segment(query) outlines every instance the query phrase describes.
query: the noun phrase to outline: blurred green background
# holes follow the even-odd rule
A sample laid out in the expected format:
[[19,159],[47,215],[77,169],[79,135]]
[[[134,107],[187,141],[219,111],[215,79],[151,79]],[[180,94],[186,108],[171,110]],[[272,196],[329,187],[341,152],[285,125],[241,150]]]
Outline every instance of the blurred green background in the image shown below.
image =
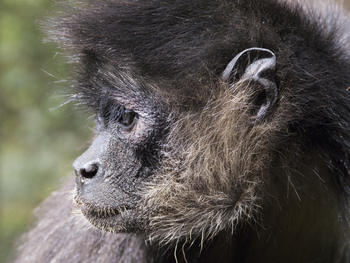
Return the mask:
[[[92,133],[91,129],[92,124],[83,113],[73,111],[73,105],[66,105],[54,110],[49,110],[57,107],[64,101],[59,91],[65,91],[69,83],[59,82],[69,75],[69,68],[63,66],[62,57],[56,55],[57,47],[51,44],[42,44],[43,35],[37,27],[37,19],[41,19],[47,16],[48,10],[52,9],[51,2],[47,0],[0,0],[0,263],[6,262],[14,254],[11,249],[20,235],[31,225],[31,211],[46,197],[60,185],[61,178],[71,173],[73,160],[82,153],[88,146],[86,142]],[[350,0],[345,0],[345,6],[350,7]]]
[[64,62],[61,56],[55,54],[58,50],[55,45],[41,43],[44,35],[38,28],[37,20],[45,18],[52,7],[51,2],[47,0],[0,0],[0,263],[6,262],[13,253],[11,249],[21,233],[27,229],[32,221],[31,216],[32,210],[55,189],[59,187],[61,178],[72,172],[72,162],[88,146],[86,142],[91,135],[91,122],[87,121],[87,116],[73,111],[74,105],[66,105],[54,110],[49,110],[62,104],[64,100],[59,92],[67,90],[68,83],[56,83],[69,75],[69,69],[63,66]]

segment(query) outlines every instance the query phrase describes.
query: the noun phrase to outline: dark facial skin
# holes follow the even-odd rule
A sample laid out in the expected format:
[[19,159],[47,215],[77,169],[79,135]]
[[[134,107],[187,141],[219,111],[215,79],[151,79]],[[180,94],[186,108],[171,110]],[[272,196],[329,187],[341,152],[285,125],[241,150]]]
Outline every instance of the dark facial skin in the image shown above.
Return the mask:
[[[87,151],[75,161],[73,165],[76,175],[76,188],[75,201],[79,204],[83,214],[94,226],[112,232],[122,232],[127,231],[137,232],[144,228],[148,221],[149,209],[143,209],[140,205],[140,194],[146,183],[153,179],[149,163],[151,155],[156,156],[157,152],[146,152],[151,148],[147,146],[152,139],[155,130],[151,115],[141,111],[135,99],[132,103],[124,100],[121,102],[115,99],[117,93],[113,91],[111,97],[100,99],[99,111],[95,115],[97,137]],[[126,107],[121,104],[130,104]]]

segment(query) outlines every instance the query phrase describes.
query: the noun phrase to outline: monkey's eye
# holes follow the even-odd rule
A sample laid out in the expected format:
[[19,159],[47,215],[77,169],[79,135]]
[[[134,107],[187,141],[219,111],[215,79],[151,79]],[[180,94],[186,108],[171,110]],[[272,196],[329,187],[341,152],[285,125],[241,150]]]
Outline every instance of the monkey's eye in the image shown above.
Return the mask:
[[136,113],[134,111],[123,108],[121,114],[120,119],[117,121],[121,124],[127,128],[131,126],[134,122],[136,115]]
[[114,127],[117,122],[119,126],[127,131],[132,128],[132,127],[135,122],[135,117],[136,119],[139,115],[132,110],[126,109],[122,106],[110,107],[112,106],[108,105],[105,107],[101,107],[101,110],[98,111],[95,116],[96,116],[95,119],[97,130],[106,129],[111,125],[113,125],[110,127]]

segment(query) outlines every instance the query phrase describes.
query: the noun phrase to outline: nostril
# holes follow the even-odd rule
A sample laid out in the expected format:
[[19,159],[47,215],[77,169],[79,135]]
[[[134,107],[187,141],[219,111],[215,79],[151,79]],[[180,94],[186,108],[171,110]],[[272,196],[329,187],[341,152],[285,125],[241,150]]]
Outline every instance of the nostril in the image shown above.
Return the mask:
[[83,178],[91,179],[97,174],[98,170],[98,166],[95,164],[88,164],[90,165],[86,165],[86,166],[81,168],[80,170],[80,174],[81,174]]

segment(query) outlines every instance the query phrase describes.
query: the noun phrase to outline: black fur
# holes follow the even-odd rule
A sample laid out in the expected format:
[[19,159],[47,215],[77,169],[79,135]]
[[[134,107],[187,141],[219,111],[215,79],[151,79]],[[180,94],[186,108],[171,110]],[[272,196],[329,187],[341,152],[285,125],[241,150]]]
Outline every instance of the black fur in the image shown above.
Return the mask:
[[[72,100],[88,108],[96,115],[99,138],[88,152],[75,163],[77,187],[74,204],[68,197],[74,186],[71,182],[44,202],[38,213],[39,221],[25,236],[16,262],[273,262],[350,262],[349,200],[350,188],[349,162],[350,146],[350,20],[333,5],[282,0],[169,0],[157,1],[135,0],[103,0],[77,4],[71,7],[64,3],[65,12],[56,14],[46,27],[51,39],[60,44],[76,67],[75,82]],[[274,105],[260,120],[254,114],[268,96],[253,83],[233,79],[222,81],[221,76],[227,65],[238,53],[253,47],[268,49],[276,56],[276,66],[270,79],[277,87],[278,98],[274,98]],[[136,112],[136,123],[130,129],[119,124],[125,108]],[[89,154],[94,153],[97,170],[84,166]],[[81,212],[94,225],[113,234],[94,229],[80,216]],[[104,176],[104,183],[92,183],[99,176]],[[98,214],[103,220],[91,219]],[[92,180],[86,175],[93,170]],[[117,214],[115,222],[110,214]]]

